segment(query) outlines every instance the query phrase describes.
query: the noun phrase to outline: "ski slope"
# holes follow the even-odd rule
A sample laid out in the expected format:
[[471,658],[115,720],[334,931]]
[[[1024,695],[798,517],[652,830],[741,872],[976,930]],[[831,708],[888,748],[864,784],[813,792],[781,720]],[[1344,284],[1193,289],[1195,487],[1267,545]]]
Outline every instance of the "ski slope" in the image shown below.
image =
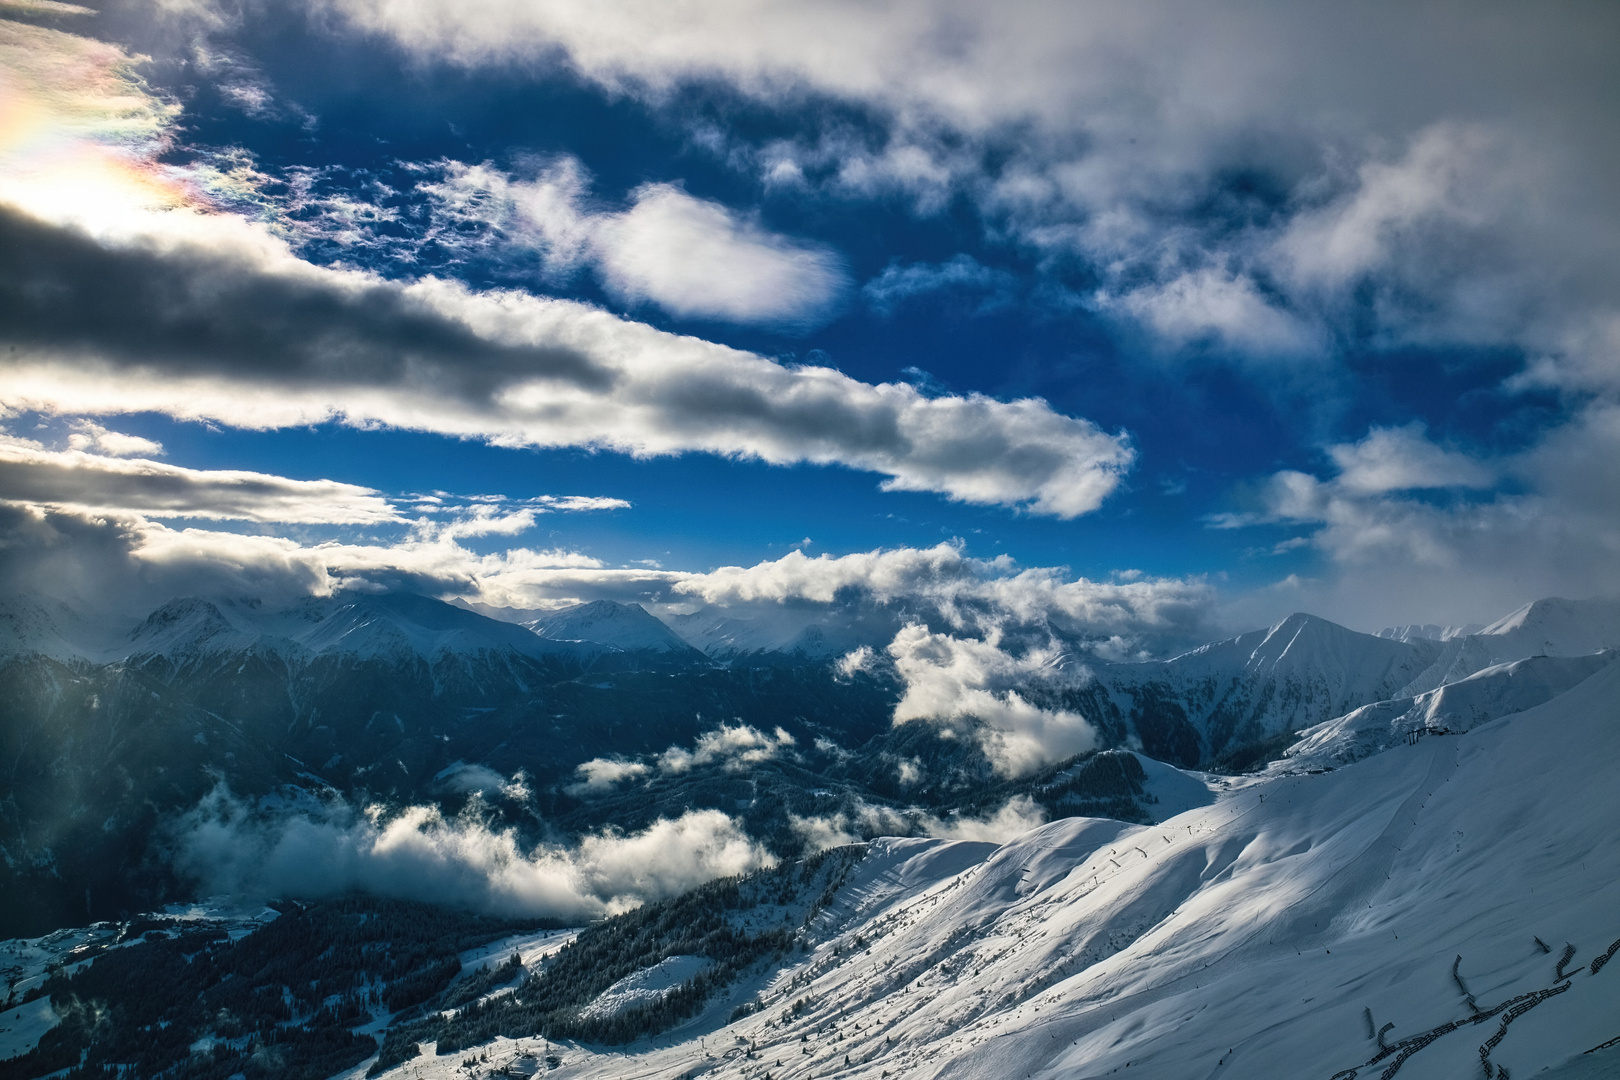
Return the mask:
[[[1546,704],[1452,735],[1429,735],[1329,773],[1278,775],[1234,782],[1201,805],[1151,827],[1088,818],[1056,821],[1003,846],[918,840],[873,842],[856,878],[808,931],[810,953],[735,993],[668,1038],[620,1050],[562,1047],[554,1077],[936,1077],[957,1080],[1123,1076],[1172,1080],[1267,1077],[1432,1079],[1482,1076],[1482,1046],[1494,1075],[1613,1076],[1614,1053],[1583,1053],[1620,1035],[1620,963],[1596,964],[1620,939],[1620,787],[1620,665],[1611,664]],[[457,1064],[428,1050],[402,1074],[450,1078]],[[727,1026],[734,1003],[756,994],[763,1009]]]

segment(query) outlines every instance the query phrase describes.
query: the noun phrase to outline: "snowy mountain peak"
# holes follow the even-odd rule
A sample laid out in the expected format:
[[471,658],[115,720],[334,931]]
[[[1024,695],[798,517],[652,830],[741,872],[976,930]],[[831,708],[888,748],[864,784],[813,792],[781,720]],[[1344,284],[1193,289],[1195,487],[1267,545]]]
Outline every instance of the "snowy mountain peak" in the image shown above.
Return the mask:
[[216,602],[198,596],[172,599],[155,610],[129,634],[125,650],[130,656],[159,655],[194,657],[202,654],[244,650],[254,646],[265,634],[248,619],[241,618],[240,608],[225,601]]
[[559,641],[593,642],[624,651],[688,652],[693,648],[680,636],[638,604],[623,604],[607,600],[599,600],[573,606],[522,624],[539,637]]
[[1288,659],[1295,664],[1313,661],[1325,651],[1341,645],[1357,634],[1341,626],[1305,613],[1294,613],[1266,631],[1251,653],[1249,666],[1273,668]]
[[1620,646],[1620,600],[1610,599],[1571,600],[1560,598],[1547,598],[1532,602],[1479,631],[1478,637],[1490,640],[1491,652],[1501,658],[1541,655],[1581,655]]
[[68,659],[84,655],[89,650],[85,643],[87,638],[95,636],[86,624],[90,620],[61,601],[25,595],[15,595],[0,599],[0,657],[22,654],[44,655],[57,659]]
[[495,620],[440,601],[407,593],[363,595],[340,605],[311,629],[300,635],[299,642],[316,653],[341,652],[365,656],[421,656],[429,659],[441,655],[511,650],[533,656],[558,651],[557,647],[540,640],[521,627]]
[[1296,613],[1267,629],[1252,632],[1204,646],[1172,660],[1168,663],[1188,668],[1205,664],[1239,668],[1253,675],[1281,676],[1314,673],[1330,677],[1354,675],[1353,681],[1380,680],[1394,668],[1405,668],[1420,664],[1436,649],[1435,643],[1394,641],[1354,631],[1333,622],[1305,613]]
[[332,653],[404,661],[419,657],[431,660],[442,655],[513,651],[533,656],[565,651],[567,646],[542,640],[525,630],[421,595],[397,594],[342,594],[329,598],[312,598],[287,609],[265,609],[258,601],[192,597],[172,600],[155,610],[109,655],[194,660],[206,656],[245,652],[322,655]]

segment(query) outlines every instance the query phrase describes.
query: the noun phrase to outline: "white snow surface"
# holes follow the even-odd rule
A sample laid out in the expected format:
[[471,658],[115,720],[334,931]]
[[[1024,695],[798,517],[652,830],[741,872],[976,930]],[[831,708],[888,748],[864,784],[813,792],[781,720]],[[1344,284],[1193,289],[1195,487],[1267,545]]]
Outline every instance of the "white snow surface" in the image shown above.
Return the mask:
[[1419,695],[1370,704],[1302,732],[1301,739],[1286,751],[1286,760],[1273,766],[1282,770],[1339,767],[1395,746],[1417,735],[1461,733],[1486,722],[1540,705],[1567,691],[1620,657],[1620,651],[1611,650],[1580,657],[1537,656],[1486,668],[1465,678]]
[[1444,626],[1437,624],[1408,624],[1385,628],[1378,631],[1376,636],[1405,642],[1420,639],[1447,641],[1455,638],[1467,636],[1483,629],[1484,624],[1473,623],[1460,626]]
[[611,601],[593,601],[572,606],[521,624],[542,638],[593,643],[613,650],[687,653],[692,647],[676,633],[638,604],[622,604]]
[[496,967],[505,962],[515,953],[519,955],[521,964],[532,970],[539,970],[545,961],[574,940],[578,934],[578,929],[531,931],[507,936],[490,943],[461,952],[458,956],[463,966],[455,981],[460,981],[491,967]]
[[1558,598],[1550,598],[1533,602],[1481,630],[1477,636],[1490,641],[1495,655],[1502,658],[1538,655],[1569,656],[1620,647],[1620,600],[1592,599],[1574,601]]
[[1620,647],[1620,600],[1597,599],[1573,600],[1550,598],[1532,602],[1475,633],[1443,642],[1440,653],[1430,668],[1397,696],[1414,695],[1466,677],[1485,668],[1523,658],[1541,656],[1574,657]]
[[0,1013],[0,1061],[22,1055],[33,1049],[43,1035],[58,1023],[59,1019],[48,997],[42,997],[20,1006]]
[[[138,935],[120,941],[123,924],[100,921],[87,927],[59,929],[41,937],[0,940],[0,976],[6,980],[8,992],[19,998],[39,989],[55,971],[71,976],[105,950],[127,947],[142,940]],[[194,903],[169,905],[161,913],[164,917],[185,922],[216,922],[234,939],[242,938],[280,915],[275,910],[256,904],[244,905],[230,898],[216,897]],[[28,1052],[60,1019],[47,997],[41,997],[0,1013],[0,1061]]]
[[[816,1077],[1025,1078],[1385,1078],[1432,1080],[1481,1075],[1481,1046],[1492,1064],[1522,1078],[1549,1067],[1563,1080],[1611,1074],[1615,1056],[1583,1053],[1620,1034],[1620,959],[1591,969],[1620,939],[1620,664],[1610,664],[1545,704],[1453,734],[1429,736],[1327,773],[1264,776],[1231,783],[1211,802],[1147,827],[1086,818],[1052,822],[1000,847],[921,840],[874,842],[852,882],[810,928],[813,951],[739,994],[758,994],[763,1010],[727,1026],[731,1001],[717,1001],[698,1026],[622,1052],[570,1045],[553,1077]],[[420,1057],[393,1074],[451,1078],[457,1060]],[[1381,1051],[1373,1031],[1386,1025],[1393,1051]]]
[[1155,800],[1145,805],[1156,821],[1161,822],[1197,807],[1206,806],[1214,802],[1219,792],[1231,783],[1229,779],[1208,774],[1180,769],[1141,754],[1134,754],[1147,777],[1144,786],[1145,793]]
[[37,653],[57,659],[69,659],[82,654],[76,641],[79,621],[76,612],[65,603],[23,595],[0,598],[0,657],[23,653]]
[[590,1017],[611,1016],[628,1009],[655,1004],[677,987],[713,966],[713,961],[705,957],[679,955],[668,957],[658,963],[627,976],[612,984],[582,1010],[582,1015]]

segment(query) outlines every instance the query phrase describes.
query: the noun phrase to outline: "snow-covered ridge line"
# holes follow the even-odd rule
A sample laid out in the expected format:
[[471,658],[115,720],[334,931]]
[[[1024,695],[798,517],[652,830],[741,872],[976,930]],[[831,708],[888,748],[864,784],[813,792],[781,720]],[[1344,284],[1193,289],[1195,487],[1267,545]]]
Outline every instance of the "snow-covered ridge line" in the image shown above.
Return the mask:
[[1620,651],[1608,650],[1586,656],[1568,657],[1537,656],[1485,668],[1465,678],[1418,695],[1373,703],[1302,732],[1300,741],[1287,749],[1285,760],[1273,767],[1286,769],[1339,767],[1427,735],[1459,734],[1497,718],[1521,712],[1550,701],[1620,658]]
[[[776,978],[758,1014],[691,1032],[691,1040],[607,1057],[582,1047],[570,1054],[568,1077],[671,1075],[696,1067],[721,1078],[897,1075],[985,1080],[1103,1076],[1119,1071],[1147,1078],[1304,1076],[1434,1078],[1477,1074],[1483,1060],[1518,1077],[1570,1062],[1619,1035],[1611,1007],[1620,990],[1620,965],[1611,963],[1620,934],[1620,788],[1611,779],[1620,754],[1620,665],[1608,665],[1543,705],[1452,735],[1434,735],[1329,773],[1255,778],[1231,785],[1216,801],[1150,827],[1075,818],[1052,823],[998,848],[974,851],[941,842],[875,843],[856,877],[817,927],[818,947]],[[943,858],[967,863],[942,877],[921,867]],[[727,1059],[711,1051],[735,1040],[751,1052]]]

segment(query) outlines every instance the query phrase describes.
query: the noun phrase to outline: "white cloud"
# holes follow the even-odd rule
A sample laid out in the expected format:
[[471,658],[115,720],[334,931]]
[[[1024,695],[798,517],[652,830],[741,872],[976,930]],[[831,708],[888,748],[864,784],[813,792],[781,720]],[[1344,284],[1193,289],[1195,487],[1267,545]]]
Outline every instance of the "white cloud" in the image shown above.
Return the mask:
[[444,178],[419,185],[435,205],[434,239],[450,247],[501,243],[538,251],[549,276],[564,278],[586,265],[594,266],[608,292],[631,304],[650,302],[676,316],[751,324],[808,325],[826,316],[848,286],[840,260],[832,251],[776,234],[712,201],[695,198],[671,183],[644,184],[629,194],[630,208],[616,211],[591,203],[589,176],[577,159],[563,155],[537,166],[533,180],[522,180],[486,164],[438,163]]
[[800,837],[809,853],[824,851],[833,848],[859,843],[863,838],[851,830],[848,816],[844,814],[799,816],[790,813],[788,817],[790,828]]
[[603,282],[613,292],[630,301],[649,300],[675,315],[751,323],[803,323],[824,315],[845,289],[845,276],[838,259],[828,251],[787,240],[735,216],[720,204],[695,198],[668,184],[653,184],[636,190],[631,209],[600,224],[595,240]]
[[871,669],[876,659],[876,653],[870,646],[862,645],[839,658],[835,664],[835,669],[840,676],[845,679],[850,679],[856,674]]
[[1446,3],[1385,5],[1373,19],[1360,9],[1258,2],[1211,6],[1187,0],[1103,0],[1083,5],[1037,0],[988,7],[959,0],[908,0],[853,6],[830,0],[762,4],[749,0],[678,6],[635,0],[534,5],[510,0],[310,0],[316,6],[418,53],[469,65],[560,58],[588,81],[656,103],[682,84],[721,82],[771,108],[794,109],[816,94],[863,107],[877,132],[851,131],[837,108],[801,139],[758,144],[704,128],[696,139],[778,187],[824,186],[844,194],[909,193],[925,214],[964,194],[985,211],[993,235],[1021,241],[1043,256],[1081,253],[1103,294],[1175,343],[1210,335],[1235,350],[1276,354],[1363,330],[1347,309],[1371,300],[1374,335],[1382,340],[1440,340],[1547,347],[1616,306],[1607,287],[1620,245],[1620,195],[1603,180],[1620,145],[1610,114],[1608,65],[1591,43],[1614,36],[1617,16],[1604,5],[1561,3],[1546,11],[1490,2],[1487,16],[1460,20]]
[[1124,310],[1167,342],[1180,346],[1213,340],[1228,349],[1264,355],[1316,353],[1322,344],[1311,327],[1278,307],[1261,294],[1252,279],[1211,268],[1185,273],[1166,282],[1143,286],[1116,297],[1102,291],[1095,302],[1103,311]]
[[663,772],[679,774],[698,766],[719,762],[729,771],[741,771],[752,765],[775,758],[782,751],[797,744],[792,735],[779,726],[771,733],[765,733],[747,724],[723,725],[717,729],[700,734],[692,750],[671,746],[658,757],[658,766]]
[[419,541],[452,541],[460,538],[497,535],[514,536],[532,529],[538,516],[554,512],[581,512],[626,509],[632,505],[627,501],[613,497],[544,495],[524,500],[509,500],[499,496],[487,497],[471,502],[447,502],[438,499],[432,504],[419,503],[416,508],[426,513],[416,519],[411,532],[412,538]]
[[1198,579],[1149,578],[1139,575],[1106,582],[1068,578],[1061,567],[1021,568],[1007,555],[987,560],[969,557],[958,544],[942,543],[930,548],[881,549],[836,557],[824,554],[812,558],[798,551],[749,567],[722,567],[705,574],[692,574],[673,584],[674,592],[719,605],[782,604],[796,601],[830,605],[849,595],[885,603],[898,600],[927,605],[953,626],[980,629],[1006,624],[1051,625],[1065,633],[1086,636],[1197,636],[1213,602],[1214,590]]
[[[798,552],[749,568],[725,567],[707,574],[647,567],[609,568],[594,556],[562,548],[513,547],[480,553],[465,545],[469,538],[517,535],[544,512],[618,507],[619,499],[551,496],[525,500],[433,494],[391,499],[351,485],[184,469],[147,462],[98,459],[76,474],[71,467],[86,455],[58,454],[12,440],[0,450],[0,587],[58,590],[65,598],[99,596],[115,606],[148,607],[182,593],[217,593],[289,600],[355,586],[396,588],[469,601],[481,610],[531,611],[600,598],[678,608],[692,596],[747,617],[793,606],[799,615],[849,599],[899,603],[976,632],[1005,624],[1041,634],[1056,631],[1120,658],[1206,639],[1216,592],[1202,581],[1152,578],[1107,582],[1066,579],[1062,568],[1019,569],[1006,559],[974,560],[952,545],[809,558]],[[229,516],[252,522],[294,521],[392,527],[393,536],[326,540],[168,525],[151,518],[160,513]],[[843,663],[848,675],[882,658],[870,648]],[[169,470],[152,483],[147,469]],[[706,753],[706,742],[681,754]],[[780,741],[753,731],[762,744]]]
[[576,771],[581,777],[581,781],[566,788],[572,794],[598,793],[612,789],[618,782],[640,778],[650,772],[650,767],[643,763],[617,759],[595,758],[578,765]]
[[1276,243],[1274,256],[1292,279],[1304,285],[1341,287],[1370,272],[1384,269],[1401,243],[1402,236],[1435,219],[1449,219],[1463,225],[1477,224],[1482,213],[1466,200],[1480,195],[1481,170],[1490,149],[1488,137],[1482,130],[1441,125],[1419,132],[1403,157],[1395,161],[1370,160],[1359,167],[1353,185],[1336,200],[1294,217]]
[[[387,499],[369,488],[327,480],[305,481],[240,470],[196,470],[142,459],[128,460],[74,450],[54,452],[13,441],[0,440],[0,499],[96,512],[137,513],[158,517],[265,522],[375,525],[406,520]],[[131,450],[130,437],[93,428],[88,436],[83,428],[69,440],[87,444],[110,444],[121,450]]]
[[1362,493],[1434,488],[1489,488],[1496,479],[1493,471],[1481,462],[1462,453],[1444,450],[1427,439],[1419,422],[1400,428],[1373,428],[1359,443],[1330,446],[1328,452],[1339,471],[1337,482],[1347,489]]
[[655,758],[653,764],[614,758],[596,758],[582,764],[575,769],[582,779],[566,789],[573,795],[602,793],[622,781],[637,779],[648,775],[655,769],[666,774],[680,775],[696,767],[718,763],[728,771],[746,771],[749,767],[773,759],[796,744],[794,737],[780,726],[769,734],[746,724],[724,725],[698,736],[692,749],[672,745]]
[[518,801],[526,800],[531,794],[527,779],[522,772],[507,778],[486,765],[468,763],[458,762],[434,776],[438,789],[468,794],[475,793],[489,797],[497,796]]
[[477,293],[445,280],[427,279],[407,285],[301,263],[266,235],[225,230],[202,245],[177,240],[160,254],[144,243],[111,246],[13,219],[0,263],[0,288],[10,299],[6,324],[112,327],[75,344],[71,361],[59,349],[25,345],[5,354],[0,402],[14,408],[94,417],[145,411],[259,430],[326,422],[406,428],[515,446],[586,446],[648,456],[700,451],[783,463],[835,464],[884,474],[887,490],[932,491],[963,502],[1025,507],[1032,512],[1070,518],[1093,510],[1114,490],[1135,456],[1127,438],[1055,412],[1038,398],[1002,402],[978,395],[929,397],[907,384],[866,384],[827,367],[785,366],[758,356],[622,320],[581,304],[514,293]]
[[927,823],[927,834],[944,839],[1004,843],[1046,822],[1045,812],[1028,796],[1018,796],[1011,799],[998,810],[984,818],[953,816],[942,821],[936,819]]
[[450,820],[433,807],[415,806],[392,812],[380,806],[355,807],[339,800],[281,810],[256,808],[219,788],[174,826],[178,868],[211,891],[265,897],[282,895],[320,897],[360,891],[382,896],[461,905],[489,914],[585,920],[629,909],[648,901],[677,895],[708,881],[774,865],[774,859],[727,816],[716,811],[693,811],[627,835],[612,831],[586,835],[574,848],[554,845],[523,846],[514,830],[494,828],[470,813]]
[[1016,796],[992,813],[980,819],[954,814],[944,819],[915,807],[901,810],[875,805],[856,797],[851,808],[825,815],[789,816],[790,827],[803,841],[808,851],[813,852],[856,843],[881,836],[909,836],[920,835],[944,839],[1004,843],[1046,822],[1045,812],[1026,796]]
[[[795,366],[622,319],[583,304],[426,278],[409,283],[302,262],[272,227],[226,211],[238,197],[262,204],[250,177],[161,164],[178,111],[152,97],[133,74],[134,59],[112,46],[5,22],[0,28],[0,57],[11,63],[26,129],[0,147],[0,342],[10,342],[0,367],[0,406],[90,418],[149,412],[258,430],[323,423],[397,427],[514,446],[606,448],[639,456],[705,452],[782,464],[809,462],[877,472],[888,490],[936,492],[956,500],[1070,518],[1094,510],[1115,488],[1136,457],[1127,437],[1058,413],[1040,399],[1001,401],[978,395],[929,397],[907,384],[866,384],[827,367]],[[711,304],[710,314],[756,310],[774,317],[825,293],[830,265],[821,254],[668,187],[651,187],[613,225],[610,280],[677,306]],[[510,185],[495,201],[563,216],[544,241],[553,252],[570,250],[577,179],[555,170],[516,194]],[[707,299],[675,290],[668,257],[701,257],[706,271],[732,259],[741,272],[707,285]]]
[[[1366,629],[1424,618],[1455,624],[1486,621],[1531,600],[1554,595],[1582,597],[1620,592],[1620,488],[1612,462],[1620,458],[1620,407],[1597,401],[1528,449],[1483,460],[1433,445],[1418,428],[1373,429],[1364,440],[1328,449],[1340,474],[1324,478],[1289,469],[1273,475],[1260,490],[1257,509],[1214,522],[1229,527],[1290,523],[1310,528],[1309,542],[1327,557],[1326,573],[1312,581],[1295,581],[1283,592],[1240,599],[1234,611],[1259,621],[1303,607]],[[1500,477],[1508,491],[1489,488]]]
[[487,163],[472,165],[446,159],[432,167],[441,175],[418,184],[417,190],[428,196],[434,212],[435,228],[429,233],[432,240],[451,248],[504,243],[538,252],[548,277],[565,278],[583,265],[589,256],[594,220],[586,201],[590,181],[581,163],[573,157],[563,156],[535,165],[533,179],[521,180]]
[[163,455],[163,444],[143,437],[112,431],[92,421],[82,420],[75,423],[75,429],[68,439],[70,449],[82,451],[96,451],[114,457],[152,457]]
[[913,623],[903,628],[887,648],[907,689],[893,712],[895,724],[918,720],[975,720],[974,733],[998,774],[1015,777],[1097,747],[1098,734],[1091,722],[1072,710],[1043,708],[1027,700],[1030,687],[1083,677],[1083,672],[1066,671],[1064,654],[1056,647],[1032,648],[1017,656],[1001,650],[999,634],[992,632],[980,641],[933,633]]
[[619,591],[632,599],[667,586],[668,574],[605,569],[599,560],[576,551],[519,547],[484,554],[467,549],[453,536],[423,537],[409,530],[402,540],[324,541],[170,526],[135,514],[80,510],[0,500],[0,590],[39,592],[69,600],[93,601],[99,610],[137,614],[177,595],[257,596],[268,602],[291,602],[302,596],[325,596],[348,587],[401,589],[443,597],[461,597],[496,608],[532,607]]

